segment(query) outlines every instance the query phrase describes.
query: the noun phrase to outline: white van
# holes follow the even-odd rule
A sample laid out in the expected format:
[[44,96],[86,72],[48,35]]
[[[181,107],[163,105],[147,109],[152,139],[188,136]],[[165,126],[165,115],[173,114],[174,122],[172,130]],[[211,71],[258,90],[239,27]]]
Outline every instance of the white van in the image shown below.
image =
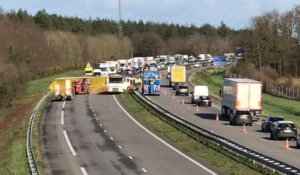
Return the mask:
[[198,86],[194,86],[194,90],[190,93],[192,94],[191,101],[192,105],[194,103],[197,103],[200,96],[203,96],[208,97],[209,95],[208,87],[207,86],[197,85]]

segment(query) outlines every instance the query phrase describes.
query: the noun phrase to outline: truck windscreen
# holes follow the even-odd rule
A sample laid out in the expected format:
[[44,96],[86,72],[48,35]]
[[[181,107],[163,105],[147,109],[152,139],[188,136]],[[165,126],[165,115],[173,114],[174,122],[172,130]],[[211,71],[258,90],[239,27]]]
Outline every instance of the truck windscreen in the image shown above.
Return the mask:
[[119,78],[113,77],[109,77],[109,83],[123,83],[123,79],[121,76],[120,78],[118,77]]

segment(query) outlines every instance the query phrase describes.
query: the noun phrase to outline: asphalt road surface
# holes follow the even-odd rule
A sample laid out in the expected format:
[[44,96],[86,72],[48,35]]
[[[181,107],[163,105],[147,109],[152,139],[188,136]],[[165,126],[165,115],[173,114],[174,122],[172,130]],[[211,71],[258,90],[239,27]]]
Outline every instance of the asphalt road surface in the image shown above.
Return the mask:
[[[40,139],[45,167],[45,174],[65,174],[114,175],[120,174],[124,175],[141,174],[166,175],[201,174],[216,174],[211,170],[187,156],[159,138],[138,123],[118,105],[117,98],[112,95],[77,95],[72,101],[62,102],[50,102],[45,113],[40,125]],[[161,98],[170,101],[168,97],[162,96]],[[173,104],[175,108],[178,104]]]
[[[296,144],[295,141],[289,141],[289,150],[285,149],[285,140],[270,140],[270,134],[261,132],[261,127],[260,123],[254,123],[253,126],[247,126],[245,133],[242,126],[231,126],[227,120],[219,117],[219,121],[216,120],[216,114],[220,114],[220,104],[216,103],[212,103],[212,107],[199,107],[197,113],[196,105],[191,103],[191,96],[174,96],[174,100],[173,97],[174,92],[171,88],[167,87],[168,81],[164,75],[162,75],[161,82],[161,96],[148,96],[152,101],[166,109],[176,115],[181,117],[186,120],[214,133],[224,137],[240,144],[253,150],[269,156],[287,163],[300,169],[300,150],[296,148]],[[182,106],[182,101],[185,103]]]

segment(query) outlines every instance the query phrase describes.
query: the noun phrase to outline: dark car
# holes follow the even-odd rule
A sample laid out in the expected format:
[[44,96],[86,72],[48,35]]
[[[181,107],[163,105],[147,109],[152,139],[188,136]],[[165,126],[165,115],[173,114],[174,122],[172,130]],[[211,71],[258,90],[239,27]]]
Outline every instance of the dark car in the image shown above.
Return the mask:
[[198,107],[199,106],[206,105],[207,106],[211,106],[211,98],[208,96],[200,96],[197,102]]
[[298,134],[296,138],[296,147],[299,148],[300,148],[300,134]]
[[241,111],[233,110],[235,111],[231,111],[230,116],[230,125],[238,125],[243,124],[252,126],[252,116],[249,111]]
[[174,83],[173,88],[173,90],[176,90],[179,84],[180,83]]
[[188,86],[185,84],[179,84],[176,89],[176,95],[182,95],[180,94],[189,95],[189,93]]
[[275,123],[274,121],[271,127],[270,136],[271,139],[292,139],[296,140],[297,138],[297,129],[292,121],[276,121]]
[[284,118],[280,116],[267,116],[264,120],[263,118],[263,122],[261,126],[261,131],[264,132],[270,132],[271,130],[272,123],[278,121],[284,121]]

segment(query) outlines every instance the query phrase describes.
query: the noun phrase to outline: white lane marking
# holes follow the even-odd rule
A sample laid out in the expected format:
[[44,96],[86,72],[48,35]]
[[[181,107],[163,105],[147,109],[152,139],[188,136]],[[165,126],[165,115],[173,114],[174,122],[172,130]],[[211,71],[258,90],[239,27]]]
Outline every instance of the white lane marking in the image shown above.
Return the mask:
[[84,167],[80,167],[81,171],[83,175],[88,175],[88,174],[85,169]]
[[66,130],[63,130],[63,133],[68,146],[73,156],[77,156],[77,155],[74,149],[73,148],[73,147],[66,132]]
[[114,99],[117,104],[130,119],[132,120],[140,127],[149,134],[164,144],[171,149],[185,158],[204,170],[213,175],[217,175],[217,174],[203,165],[186,155],[180,151],[163,140],[150,131],[142,125],[129,114],[118,101],[115,96],[116,95],[113,95]]
[[63,108],[65,108],[66,101],[64,101],[62,107]]
[[114,140],[113,137],[109,137],[111,138],[109,139],[113,141]]
[[104,130],[105,133],[107,133],[107,130]]
[[141,168],[141,170],[145,173],[147,173],[147,170],[145,168]]
[[122,149],[122,146],[119,145],[118,148],[121,149]]
[[269,141],[267,140],[262,138],[261,140],[264,141]]
[[99,126],[102,127],[102,124],[100,122]]
[[96,113],[94,113],[94,117],[97,117]]
[[133,160],[133,157],[132,156],[128,156],[129,159]]
[[61,111],[61,125],[64,125],[64,111]]

